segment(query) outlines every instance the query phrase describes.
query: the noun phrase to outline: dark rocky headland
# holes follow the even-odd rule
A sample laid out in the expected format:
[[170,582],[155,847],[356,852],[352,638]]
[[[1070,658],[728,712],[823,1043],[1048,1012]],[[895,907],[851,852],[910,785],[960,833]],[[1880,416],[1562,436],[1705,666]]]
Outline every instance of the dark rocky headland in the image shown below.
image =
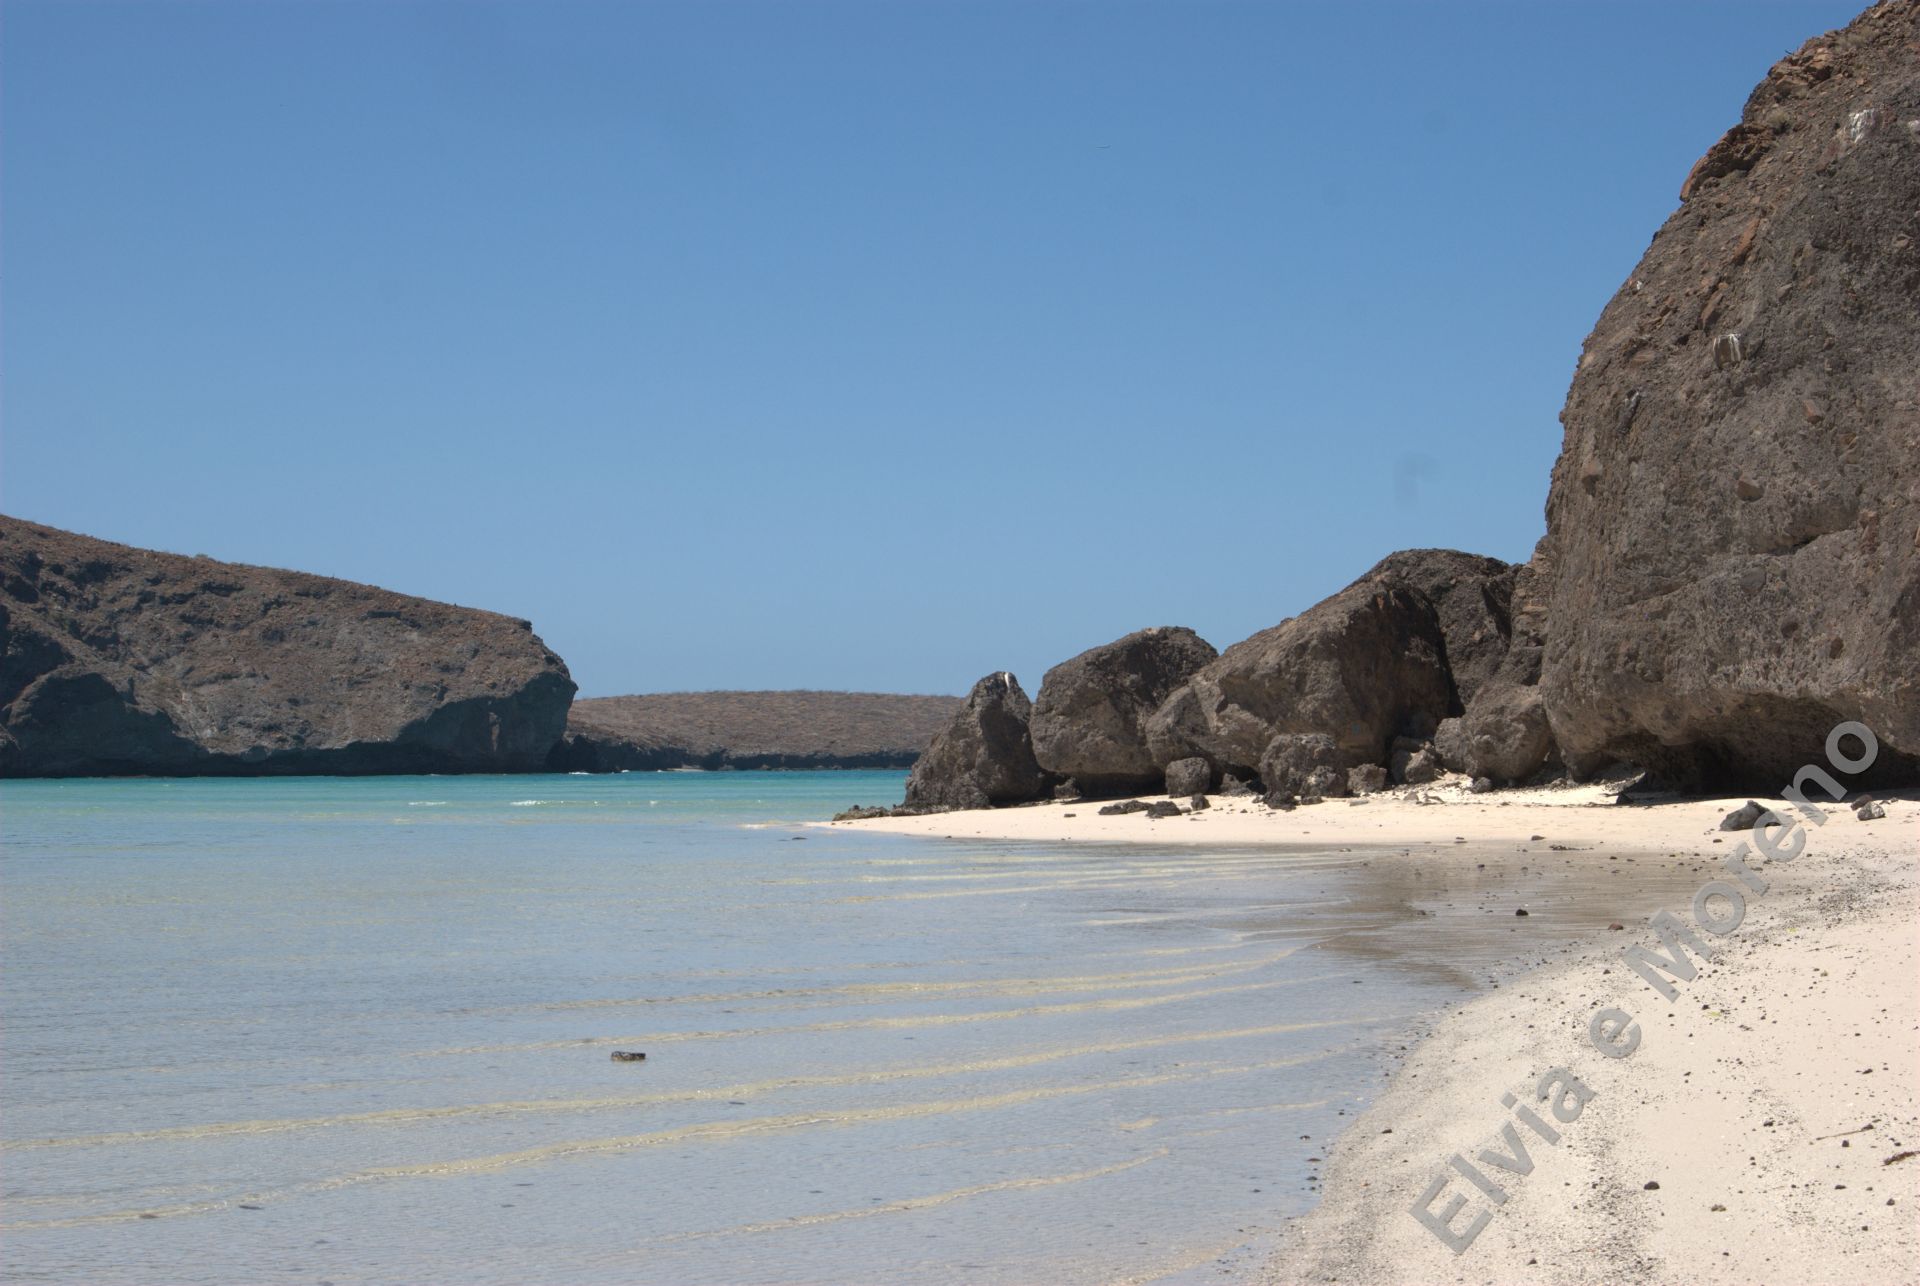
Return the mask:
[[142,550],[0,516],[0,776],[217,775],[509,772],[540,770],[562,735],[575,686],[563,661],[541,642],[527,621],[308,574]]
[[1680,201],[1583,346],[1563,413],[1563,448],[1552,475],[1545,537],[1521,566],[1442,549],[1395,553],[1327,601],[1219,653],[1184,629],[1146,630],[1049,670],[1031,705],[1012,674],[989,675],[915,770],[908,809],[1257,785],[1276,806],[1464,772],[1485,787],[1632,764],[1674,789],[1779,789],[1801,764],[1822,759],[1829,730],[1849,719],[1872,729],[1880,752],[1866,783],[1920,783],[1920,214],[1920,3],[1893,0],[1788,55],[1756,87],[1737,123],[1686,176]]
[[705,769],[908,768],[961,701],[956,697],[821,692],[700,692],[580,700],[564,662],[543,644],[526,621],[313,575],[136,549],[0,515],[0,776],[381,774]]

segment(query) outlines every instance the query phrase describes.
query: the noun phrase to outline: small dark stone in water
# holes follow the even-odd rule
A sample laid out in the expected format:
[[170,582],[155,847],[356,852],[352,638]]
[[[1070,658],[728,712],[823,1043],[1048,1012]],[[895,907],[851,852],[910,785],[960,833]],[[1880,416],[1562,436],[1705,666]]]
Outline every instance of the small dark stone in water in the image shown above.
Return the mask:
[[239,1209],[256,1211],[264,1209],[263,1205],[242,1203],[238,1207]]
[[1619,922],[1612,922],[1608,925],[1608,929],[1612,931],[1617,931],[1624,930],[1625,926]]
[[1516,917],[1528,917],[1530,914],[1525,908],[1517,908],[1514,913]]
[[644,1052],[632,1051],[612,1051],[611,1056],[612,1061],[636,1062],[645,1060],[647,1056]]

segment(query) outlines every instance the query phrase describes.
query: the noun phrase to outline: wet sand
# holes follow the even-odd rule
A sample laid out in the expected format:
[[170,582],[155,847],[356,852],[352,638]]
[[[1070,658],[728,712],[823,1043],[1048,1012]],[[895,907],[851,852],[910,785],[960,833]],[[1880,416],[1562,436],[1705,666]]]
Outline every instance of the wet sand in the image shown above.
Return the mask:
[[[1920,896],[1915,860],[1920,804],[1911,796],[1888,799],[1886,819],[1866,823],[1837,808],[1792,864],[1751,862],[1767,892],[1748,892],[1744,920],[1719,938],[1699,932],[1691,895],[1709,880],[1735,881],[1723,860],[1743,836],[1718,831],[1719,819],[1742,799],[1619,805],[1597,787],[1470,795],[1457,785],[1272,812],[1252,800],[1223,800],[1191,818],[1098,817],[1096,804],[1054,805],[842,824],[901,833],[1085,843],[1121,840],[1183,846],[1294,845],[1365,850],[1381,898],[1405,903],[1409,916],[1330,942],[1329,949],[1397,954],[1411,968],[1456,970],[1485,993],[1427,1021],[1370,1107],[1327,1150],[1321,1204],[1280,1231],[1272,1261],[1258,1268],[1243,1255],[1209,1268],[1209,1279],[1271,1283],[1912,1282],[1920,1261],[1920,1145]],[[1718,953],[1690,980],[1661,978],[1676,994],[1666,1000],[1623,959],[1627,945],[1663,951],[1648,911],[1663,906]],[[1589,1031],[1595,1014],[1614,1007],[1630,1016],[1640,1040],[1629,1056],[1606,1057]],[[1459,1254],[1410,1212],[1443,1179],[1426,1206],[1456,1236],[1488,1219]],[[1561,1067],[1579,1084],[1561,1083],[1539,1100],[1541,1078]],[[1457,1156],[1505,1201],[1497,1202],[1449,1160]],[[1731,904],[1716,896],[1708,912],[1727,915]]]

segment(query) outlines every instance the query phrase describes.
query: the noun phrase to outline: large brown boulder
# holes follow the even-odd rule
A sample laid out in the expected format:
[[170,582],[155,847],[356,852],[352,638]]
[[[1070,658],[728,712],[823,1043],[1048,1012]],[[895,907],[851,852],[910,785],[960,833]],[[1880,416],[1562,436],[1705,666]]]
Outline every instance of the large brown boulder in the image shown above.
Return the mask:
[[1219,654],[1189,628],[1159,627],[1142,630],[1085,652],[1046,671],[1032,711],[1031,734],[1035,758],[1042,770],[1073,779],[1088,796],[1136,793],[1155,789],[1163,782],[1163,769],[1148,748],[1144,724],[1172,691]]
[[1035,760],[1029,730],[1031,703],[1012,673],[998,672],[981,678],[946,728],[937,734],[913,767],[906,788],[905,803],[908,807],[966,809],[1039,799],[1052,783]]
[[564,728],[574,685],[563,662],[521,620],[317,576],[147,551],[0,516],[0,776],[534,771],[541,769]]
[[1511,632],[1511,602],[1518,566],[1495,558],[1442,549],[1417,549],[1390,554],[1367,573],[1367,578],[1404,585],[1418,590],[1433,604],[1445,647],[1447,666],[1461,704],[1470,703],[1480,687],[1493,677],[1504,661]]
[[1196,755],[1242,778],[1256,774],[1270,742],[1278,734],[1324,734],[1333,740],[1341,764],[1383,761],[1392,737],[1404,731],[1426,736],[1452,711],[1453,693],[1444,660],[1444,645],[1432,604],[1415,590],[1362,580],[1296,617],[1231,647],[1172,694],[1148,722],[1147,735],[1155,757],[1162,763]]
[[1681,784],[1778,784],[1821,751],[1835,723],[1857,718],[1879,736],[1882,775],[1913,778],[1920,761],[1920,357],[1920,6],[1905,0],[1872,7],[1845,30],[1812,40],[1774,66],[1750,98],[1738,124],[1696,164],[1671,215],[1586,340],[1563,414],[1564,446],[1551,478],[1547,533],[1536,555],[1548,624],[1539,686],[1556,741],[1576,770],[1626,758]]
[[1486,777],[1499,784],[1515,784],[1528,780],[1554,759],[1555,749],[1543,699],[1537,686],[1505,685],[1489,688],[1465,715],[1443,721],[1434,739],[1435,748],[1446,768],[1476,778]]
[[1413,550],[1391,555],[1351,585],[1298,616],[1231,647],[1172,693],[1145,725],[1150,751],[1160,765],[1196,755],[1244,779],[1266,768],[1290,782],[1322,767],[1344,779],[1346,769],[1366,763],[1385,764],[1395,736],[1430,737],[1443,719],[1462,711],[1451,655],[1460,655],[1468,688],[1474,691],[1499,665],[1507,644],[1507,606],[1515,569],[1501,561],[1445,550]]

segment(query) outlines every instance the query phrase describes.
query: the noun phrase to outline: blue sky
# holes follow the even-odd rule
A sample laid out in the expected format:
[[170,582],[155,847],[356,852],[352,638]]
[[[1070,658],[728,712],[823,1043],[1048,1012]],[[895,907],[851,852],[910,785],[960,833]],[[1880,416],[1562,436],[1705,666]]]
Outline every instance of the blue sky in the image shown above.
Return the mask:
[[1034,690],[1046,665],[1145,624],[1189,624],[1221,647],[1311,605],[1396,548],[1439,544],[1520,560],[1538,539],[1561,402],[1582,338],[1668,212],[1688,167],[1729,125],[1771,61],[1856,12],[1856,3],[1125,4],[5,3],[0,504],[10,513],[134,544],[325,573],[529,617],[590,695],[710,687],[819,687],[951,692],[1010,667]]

